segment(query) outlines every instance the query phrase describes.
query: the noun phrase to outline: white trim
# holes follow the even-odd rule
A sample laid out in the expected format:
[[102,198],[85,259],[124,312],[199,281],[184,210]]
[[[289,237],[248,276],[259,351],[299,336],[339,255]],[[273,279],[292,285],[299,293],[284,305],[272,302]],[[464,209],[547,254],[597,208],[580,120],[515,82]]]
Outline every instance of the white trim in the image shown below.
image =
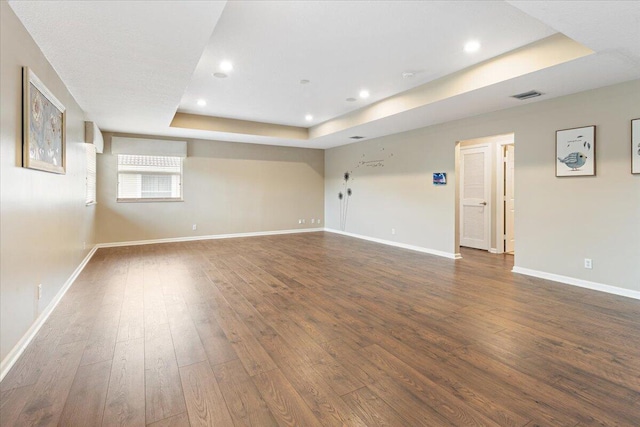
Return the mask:
[[154,156],[162,156],[187,157],[187,141],[181,140],[167,140],[147,138],[136,138],[113,136],[111,142],[111,154],[139,155]]
[[40,313],[35,321],[18,342],[0,363],[0,381],[2,381],[43,325],[76,279],[95,253],[99,246],[94,246],[75,270],[45,309]]
[[505,189],[504,181],[505,177],[504,169],[505,161],[505,152],[506,141],[498,141],[496,148],[496,156],[494,162],[494,168],[496,185],[495,192],[496,196],[495,221],[495,234],[494,236],[497,248],[491,248],[488,252],[495,254],[500,254],[504,253],[505,243],[504,237],[505,231],[504,222],[505,214],[504,210],[505,203],[505,199],[504,195]]
[[313,232],[319,232],[325,230],[322,228],[309,228],[305,229],[298,229],[282,230],[258,232],[238,233],[229,234],[209,235],[169,238],[133,241],[102,243],[97,244],[98,248],[129,246],[153,244],[191,241],[208,240],[234,238],[249,237],[288,234]]
[[637,291],[608,285],[556,274],[514,266],[512,272],[525,275],[562,283],[574,286],[590,289],[640,300],[640,291]]
[[504,135],[507,139],[497,142],[495,172],[496,170],[496,194],[498,201],[496,205],[496,216],[495,220],[496,228],[495,236],[497,248],[497,254],[501,254],[505,253],[506,243],[505,212],[506,201],[505,196],[505,175],[506,153],[505,147],[512,145],[515,147],[515,134]]
[[324,228],[324,231],[356,238],[392,246],[429,254],[444,257],[451,259],[461,259],[461,256],[458,252],[457,254],[431,249],[397,242],[376,238],[366,236],[337,230],[329,228]]
[[96,153],[103,154],[104,144],[104,139],[102,133],[98,127],[94,122],[90,121],[85,121],[85,143],[91,144],[96,147]]

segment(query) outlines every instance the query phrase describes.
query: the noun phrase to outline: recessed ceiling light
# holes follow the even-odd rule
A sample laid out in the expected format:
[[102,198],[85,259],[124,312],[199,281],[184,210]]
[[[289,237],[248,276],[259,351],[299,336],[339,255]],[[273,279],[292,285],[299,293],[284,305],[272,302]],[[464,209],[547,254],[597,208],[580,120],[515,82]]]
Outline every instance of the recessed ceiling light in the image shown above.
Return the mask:
[[197,101],[197,105],[203,107],[207,105],[206,100],[202,99],[200,99]]
[[356,98],[350,97],[345,100],[348,102],[355,102],[356,100]]
[[480,42],[476,40],[472,40],[468,42],[467,42],[464,47],[465,52],[470,53],[477,52],[480,48]]
[[367,98],[371,95],[370,94],[368,90],[361,90],[359,93],[360,98],[366,99]]
[[313,120],[313,116],[311,114],[307,114],[306,116],[305,114],[305,120],[307,121],[311,121]]
[[300,84],[309,84],[310,82],[310,80],[305,79],[301,79],[303,80],[300,80]]
[[213,76],[217,78],[226,78],[227,76],[227,74],[218,72],[214,73],[213,72]]
[[223,72],[228,72],[233,70],[233,66],[231,62],[227,60],[223,61],[222,61],[219,66],[220,70],[225,71]]

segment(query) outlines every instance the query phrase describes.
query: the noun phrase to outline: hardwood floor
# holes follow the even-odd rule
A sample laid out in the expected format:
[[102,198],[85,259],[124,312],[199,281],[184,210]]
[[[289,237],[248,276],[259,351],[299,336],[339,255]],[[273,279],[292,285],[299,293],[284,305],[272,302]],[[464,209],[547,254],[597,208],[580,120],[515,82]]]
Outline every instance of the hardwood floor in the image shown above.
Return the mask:
[[455,261],[326,233],[301,234],[125,247],[99,250],[0,386],[0,422],[1,426],[46,425],[77,426],[201,426],[344,426],[640,426],[640,301],[512,274],[513,256],[463,250],[463,260]]

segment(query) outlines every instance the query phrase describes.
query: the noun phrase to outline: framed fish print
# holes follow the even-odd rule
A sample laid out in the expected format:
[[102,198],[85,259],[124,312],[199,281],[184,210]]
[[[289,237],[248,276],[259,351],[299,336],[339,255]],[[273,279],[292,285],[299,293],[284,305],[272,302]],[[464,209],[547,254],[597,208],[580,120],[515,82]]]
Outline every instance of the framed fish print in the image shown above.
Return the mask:
[[633,174],[640,174],[640,118],[631,121],[631,168]]
[[595,134],[596,126],[588,126],[556,131],[556,177],[593,176],[596,174],[596,138]]
[[61,174],[65,174],[65,165],[66,119],[65,108],[59,100],[51,93],[37,76],[27,67],[23,67],[23,167]]

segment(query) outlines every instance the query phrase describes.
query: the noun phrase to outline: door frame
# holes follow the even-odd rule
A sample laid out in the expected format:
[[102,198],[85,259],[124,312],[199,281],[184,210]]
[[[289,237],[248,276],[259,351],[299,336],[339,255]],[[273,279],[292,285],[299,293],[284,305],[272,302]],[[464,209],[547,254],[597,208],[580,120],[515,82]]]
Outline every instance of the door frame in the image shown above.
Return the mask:
[[505,152],[506,146],[511,145],[515,146],[515,137],[511,141],[503,140],[498,142],[498,150],[496,150],[496,194],[500,201],[500,209],[496,208],[496,228],[495,233],[496,249],[489,251],[497,254],[501,254],[505,253],[505,202],[504,198],[505,190],[505,172],[506,154]]
[[[454,259],[461,259],[460,248],[460,238],[461,234],[460,225],[460,198],[461,194],[460,185],[460,152],[462,145],[467,146],[476,145],[472,142],[476,140],[478,145],[481,145],[489,140],[498,148],[495,151],[499,152],[496,157],[490,156],[495,163],[500,159],[499,168],[494,164],[492,168],[500,170],[500,180],[496,175],[496,185],[492,186],[497,192],[497,194],[504,194],[504,171],[502,161],[502,155],[503,145],[515,144],[515,134],[512,130],[502,133],[497,133],[483,137],[479,137],[471,138],[455,141],[454,153],[455,163],[454,226]],[[496,209],[496,217],[501,216],[500,220],[496,219],[497,226],[492,234],[492,238],[500,238],[496,243],[497,249],[490,245],[489,252],[493,253],[504,253],[504,213],[504,202],[502,209]],[[502,251],[498,252],[499,244],[502,240]],[[500,189],[496,188],[500,184]],[[492,204],[496,201],[492,199]]]

